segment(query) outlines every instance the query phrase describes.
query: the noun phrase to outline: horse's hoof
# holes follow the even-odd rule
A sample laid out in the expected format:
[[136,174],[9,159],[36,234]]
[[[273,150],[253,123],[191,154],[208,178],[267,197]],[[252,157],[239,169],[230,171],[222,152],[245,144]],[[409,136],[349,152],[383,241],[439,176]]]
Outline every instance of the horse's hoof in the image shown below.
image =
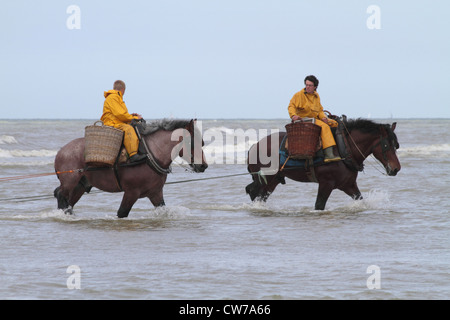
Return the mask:
[[73,207],[71,206],[67,207],[69,208],[64,209],[64,213],[69,215],[73,215],[73,209],[72,211]]

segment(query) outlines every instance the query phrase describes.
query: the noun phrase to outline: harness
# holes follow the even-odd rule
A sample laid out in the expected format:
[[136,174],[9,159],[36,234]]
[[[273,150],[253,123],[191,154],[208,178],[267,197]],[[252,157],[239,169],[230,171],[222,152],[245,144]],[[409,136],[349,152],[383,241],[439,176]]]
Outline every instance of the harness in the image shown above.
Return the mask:
[[342,115],[342,119],[336,116],[329,116],[333,119],[338,122],[338,126],[336,129],[335,137],[338,150],[340,155],[343,160],[344,164],[351,170],[360,172],[364,170],[364,163],[359,164],[355,161],[351,152],[350,145],[348,139],[350,138],[357,149],[362,154],[350,134],[345,124],[347,117],[344,115]]
[[[351,145],[353,145],[362,156],[364,161],[367,157],[362,152],[350,134],[350,133],[345,124],[347,120],[346,116],[339,117],[329,114],[329,118],[335,120],[338,124],[337,128],[333,129],[337,147],[343,162],[350,170],[360,172],[364,170],[364,163],[358,164],[351,152]],[[398,143],[395,138],[395,136],[390,128],[386,126],[381,126],[379,141],[373,145],[369,153],[372,154],[374,149],[380,146],[381,148],[383,159],[388,162],[387,153],[392,147],[398,148]],[[286,159],[280,171],[288,169],[284,165],[294,166],[297,168],[302,167],[305,171],[310,181],[316,182],[314,167],[322,164],[318,153],[318,157],[310,160],[311,161],[305,160],[296,164],[289,164],[290,159]],[[282,158],[285,147],[285,137],[281,144],[280,151],[280,155]],[[392,142],[395,145],[391,145],[391,140]]]
[[[145,151],[145,153],[147,157],[147,164],[157,172],[157,173],[162,174],[168,174],[172,172],[171,167],[165,168],[162,167],[155,158],[153,154],[149,148],[148,147],[140,132],[140,126],[135,125],[134,127],[141,145],[142,145]],[[138,164],[140,163],[135,163]]]

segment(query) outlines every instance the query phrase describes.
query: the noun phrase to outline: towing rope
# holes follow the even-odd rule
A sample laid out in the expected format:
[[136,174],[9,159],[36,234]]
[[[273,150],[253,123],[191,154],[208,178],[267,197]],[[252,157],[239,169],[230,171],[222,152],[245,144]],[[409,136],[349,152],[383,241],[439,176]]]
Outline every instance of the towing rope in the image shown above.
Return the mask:
[[[74,170],[63,171],[52,173],[43,173],[39,174],[10,177],[0,178],[0,181],[6,181],[38,177],[51,175],[64,173],[68,173],[83,172],[83,169],[76,169]],[[165,185],[184,183],[206,180],[210,180],[226,178],[239,176],[251,174],[262,174],[259,172],[255,173],[249,172],[251,173],[244,173],[219,176],[203,178],[183,180],[179,181],[166,182]],[[26,197],[20,197],[0,199],[0,202],[6,201],[23,202],[39,200],[54,198],[54,194],[50,195],[41,195]],[[103,192],[102,190],[95,190],[89,193],[98,193]]]
[[0,177],[0,181],[8,181],[24,179],[31,178],[40,177],[58,174],[69,173],[79,172],[83,172],[83,169],[73,169],[75,170],[59,171],[50,173],[46,173],[34,174],[18,176],[8,177]]

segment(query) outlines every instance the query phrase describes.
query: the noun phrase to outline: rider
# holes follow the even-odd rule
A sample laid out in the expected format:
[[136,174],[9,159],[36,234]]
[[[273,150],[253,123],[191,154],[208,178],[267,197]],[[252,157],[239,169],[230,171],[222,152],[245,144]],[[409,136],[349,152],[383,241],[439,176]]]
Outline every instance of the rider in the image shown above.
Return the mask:
[[143,154],[138,154],[139,140],[134,128],[129,123],[134,119],[142,119],[142,116],[136,113],[129,114],[123,99],[126,87],[124,82],[120,80],[114,81],[113,90],[105,91],[104,94],[105,100],[103,108],[103,115],[100,117],[104,125],[111,126],[121,130],[124,132],[124,139],[123,143],[128,154],[131,162],[139,161],[147,157]]
[[337,127],[337,121],[330,119],[328,119],[324,112],[321,104],[319,95],[316,91],[319,83],[318,79],[314,75],[309,75],[304,79],[305,87],[293,96],[288,107],[289,116],[294,121],[298,120],[304,117],[315,118],[315,124],[321,126],[321,136],[325,157],[324,162],[341,161],[340,157],[334,155],[333,148],[336,144],[333,136],[330,127]]

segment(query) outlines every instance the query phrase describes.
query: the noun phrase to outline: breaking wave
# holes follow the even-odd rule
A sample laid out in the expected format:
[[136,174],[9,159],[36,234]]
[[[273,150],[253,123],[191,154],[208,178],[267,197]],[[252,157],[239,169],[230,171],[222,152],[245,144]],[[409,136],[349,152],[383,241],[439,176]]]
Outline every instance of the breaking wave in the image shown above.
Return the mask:
[[56,156],[57,152],[58,151],[42,149],[40,150],[22,150],[18,149],[14,150],[10,150],[0,149],[0,158],[7,158],[28,157],[52,157]]
[[432,155],[441,156],[442,154],[446,154],[450,153],[450,144],[434,144],[430,145],[425,145],[405,148],[401,148],[397,151],[402,155]]
[[0,144],[16,144],[18,143],[16,139],[12,136],[5,135],[1,135],[0,138]]

